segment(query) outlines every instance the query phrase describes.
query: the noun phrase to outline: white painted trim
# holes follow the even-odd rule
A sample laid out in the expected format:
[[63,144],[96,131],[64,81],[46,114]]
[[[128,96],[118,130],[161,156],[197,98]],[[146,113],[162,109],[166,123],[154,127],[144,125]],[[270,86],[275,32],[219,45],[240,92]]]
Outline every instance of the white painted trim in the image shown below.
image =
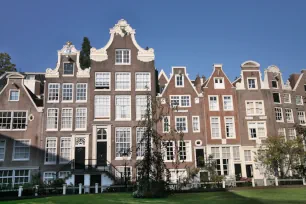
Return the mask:
[[[12,157],[12,161],[29,161],[31,157],[31,139],[14,139],[14,143]],[[29,141],[29,157],[26,159],[15,159],[15,155],[16,141]]]
[[[149,72],[135,72],[135,91],[151,91],[151,84],[152,86],[151,77],[151,73]],[[137,79],[136,75],[139,74],[149,74],[149,87],[146,89],[137,89],[136,82],[137,84]]]
[[[62,76],[65,77],[74,77],[74,75],[75,63],[67,61],[63,61],[62,65],[63,63],[62,67],[63,65],[63,71],[62,74],[63,72]],[[66,64],[72,64],[73,65],[73,69],[71,70],[73,70],[73,74],[64,74],[65,63]]]
[[2,141],[4,141],[4,146],[3,159],[0,159],[0,161],[4,161],[5,160],[6,152],[6,144],[7,144],[5,139],[0,139],[0,143]]
[[[287,102],[284,100],[284,103],[291,104],[292,103],[291,94],[289,93],[283,93],[283,95],[288,94],[289,96],[289,98],[290,102]],[[284,98],[284,96],[282,97]]]
[[[115,72],[115,91],[131,91],[131,83],[132,85],[131,80],[131,72]],[[129,76],[129,85],[128,89],[117,89],[116,86],[117,81],[116,76],[118,74],[128,74]]]
[[[131,151],[133,141],[132,132],[132,128],[130,127],[116,127],[115,130],[115,142],[116,140],[117,135],[116,132],[117,134],[117,129],[124,128],[125,128],[129,129],[130,135],[130,149]],[[115,160],[123,160],[123,157],[117,157],[116,154],[116,141],[115,144]],[[127,159],[127,160],[131,160],[132,154],[131,152],[130,155]]]
[[[246,61],[241,64],[241,67],[248,67],[259,68],[260,66],[260,64],[258,62],[250,60],[248,60]],[[251,65],[247,65],[248,63],[253,64]]]
[[[88,83],[76,83],[75,86],[76,86],[75,91],[76,89],[75,94],[75,102],[78,103],[87,103],[88,99]],[[86,85],[86,100],[78,100],[77,97],[78,88],[77,85]]]
[[[258,85],[257,78],[255,77],[247,77],[247,89],[250,90],[258,90]],[[249,85],[249,79],[254,79],[255,80],[254,84],[255,82],[255,88],[250,88]]]
[[[132,110],[131,95],[115,95],[115,121],[130,121],[132,118],[132,112],[131,108]],[[117,112],[116,101],[117,97],[121,97],[119,96],[129,97],[130,103],[130,108],[129,113],[130,111],[130,117],[128,118],[117,118],[117,115],[116,110]]]
[[[264,100],[245,100],[246,115],[247,116],[264,116],[265,114],[265,109]],[[251,114],[247,114],[247,102],[252,102],[254,107],[255,112],[256,110],[255,102],[262,102],[263,108],[263,113],[261,114],[255,114],[257,113]]]
[[[175,74],[175,87],[178,88],[183,88],[184,86],[184,74]],[[177,77],[181,77],[182,79],[182,85],[177,85]]]
[[[74,117],[73,112],[73,108],[65,107],[67,108],[62,108],[61,111],[61,130],[59,131],[72,131],[73,127],[73,119],[74,119],[73,115]],[[63,113],[64,111],[62,110],[71,110],[72,111],[71,120],[71,128],[62,128],[63,124]]]
[[[233,116],[226,116],[224,117],[224,121],[225,133],[226,139],[236,139],[236,132],[235,121],[235,117]],[[227,118],[231,118],[233,122],[232,121],[233,125],[233,137],[227,137],[226,126],[226,119],[229,119]]]
[[[111,96],[109,95],[95,95],[94,100],[94,118],[97,119],[106,120],[110,120],[111,116]],[[96,97],[104,97],[102,98],[106,97],[105,98],[107,97],[109,101],[109,115],[102,116],[100,115],[101,116],[96,116],[96,102],[95,104]],[[115,101],[116,99],[117,94],[115,97]],[[115,103],[115,107],[116,109],[116,105]],[[119,96],[121,96],[120,94]]]
[[[290,108],[285,108],[285,112],[284,110],[285,114],[284,112],[284,118],[286,118],[287,123],[294,123],[294,119],[293,110]],[[286,110],[290,110],[291,116],[293,120],[289,120],[287,119]]]
[[[222,95],[223,109],[223,111],[233,111],[234,109],[233,96],[231,95]],[[224,106],[225,108],[224,101],[224,97],[230,97],[232,105],[232,109],[225,109]]]
[[[201,129],[200,124],[200,116],[192,116],[192,128],[193,132],[197,133],[200,132]],[[194,128],[193,123],[194,125],[193,121],[194,123],[194,118],[198,118],[198,126],[199,130],[197,131],[194,130]]]
[[[170,116],[164,116],[162,120],[162,130],[163,128],[162,132],[165,133],[169,133],[171,129],[170,120]],[[164,118],[168,118],[168,127],[169,131],[164,131]]]
[[[131,65],[131,49],[115,49],[115,55],[114,53],[115,59],[115,65]],[[129,63],[123,63],[125,62],[117,63],[116,60],[116,51],[124,51],[129,51]],[[124,56],[123,52],[122,52],[121,56],[122,62],[123,60]]]
[[[95,91],[110,91],[111,89],[111,72],[95,72]],[[109,89],[97,89],[96,83],[97,75],[98,74],[103,74],[106,73],[109,75]]]
[[[284,122],[284,116],[283,111],[281,107],[274,107],[274,111],[275,117],[274,115],[276,122]],[[281,111],[282,120],[276,120],[276,109],[280,109]]]
[[[60,83],[48,83],[47,93],[48,91],[47,98],[47,102],[50,103],[59,103],[60,95],[60,90],[61,86]],[[58,85],[58,100],[49,100],[50,89],[50,85],[54,85],[52,84],[57,85]]]
[[[88,112],[87,107],[77,107],[76,110],[75,115],[75,119],[74,117],[75,121],[75,131],[86,131],[87,129],[87,124],[88,116]],[[76,117],[77,119],[76,114],[78,110],[79,109],[85,109],[86,111],[86,117],[85,124],[85,128],[76,128]]]
[[[282,103],[281,94],[278,92],[273,92],[272,95],[274,104],[283,104]],[[273,94],[278,94],[280,101],[279,103],[278,102],[274,102],[274,98]]]
[[[47,117],[46,124],[47,122],[46,127],[46,131],[58,131],[59,119],[59,108],[47,108]],[[52,129],[48,129],[48,126],[47,128],[49,114],[48,111],[50,109],[56,109],[57,111],[57,128]]]
[[[60,137],[59,146],[59,158],[60,156],[59,160],[59,164],[66,164],[70,162],[71,160],[72,145],[72,137]],[[64,162],[62,161],[61,160],[62,156],[61,153],[61,149],[65,147],[63,147],[61,146],[62,142],[62,139],[67,139],[69,138],[70,140],[70,155],[69,160]]]
[[[62,86],[62,93],[61,102],[64,103],[73,103],[74,99],[73,101],[74,97],[74,84],[72,83],[63,83]],[[71,85],[72,89],[72,100],[64,100],[64,85]]]
[[300,82],[303,77],[304,73],[301,73],[296,84],[295,85],[293,89],[293,91],[296,91],[297,87],[299,86]]
[[[170,103],[171,105],[171,97],[174,96],[178,96],[179,98],[179,103],[178,107],[185,108],[191,107],[191,101],[192,103],[191,96],[192,95],[169,95]],[[181,104],[181,99],[182,101],[181,97],[183,96],[189,96],[189,106],[182,106]]]
[[[248,139],[251,140],[256,140],[260,139],[258,135],[258,123],[264,123],[265,130],[265,134],[264,138],[268,137],[267,136],[267,132],[266,121],[247,121],[247,125]],[[249,129],[249,123],[256,123],[256,138],[251,138],[251,135]]]
[[[8,101],[14,102],[18,102],[20,98],[20,89],[9,89],[9,96]],[[12,100],[10,99],[11,95],[12,90],[13,91],[17,91],[18,93],[18,100]]]
[[[28,110],[0,110],[0,112],[10,112],[11,114],[11,118],[10,129],[0,129],[0,131],[26,131],[28,126]],[[17,112],[26,112],[25,123],[25,129],[13,129],[13,123],[14,113]]]
[[[58,150],[57,145],[58,145],[57,141],[57,137],[46,137],[45,142],[44,150],[45,150],[44,160],[44,164],[47,165],[56,165],[57,161],[58,152],[57,151]],[[51,162],[46,162],[47,148],[47,143],[48,139],[55,139],[55,152],[56,152],[55,161]]]
[[[188,133],[188,120],[187,116],[175,116],[175,128],[177,132]],[[177,128],[177,123],[176,119],[179,118],[185,118],[186,124],[186,130],[184,131],[178,131]]]
[[[222,139],[221,123],[220,117],[221,116],[210,116],[210,132],[211,130],[210,134],[210,138],[213,139]],[[219,137],[212,137],[212,120],[211,119],[214,118],[218,118],[219,128]]]
[[158,79],[159,80],[163,74],[163,76],[164,76],[168,84],[169,80],[169,79],[165,73],[163,69],[159,72]]
[[[214,82],[214,89],[225,89],[225,84],[224,77],[215,77],[213,78]],[[217,79],[221,79],[223,83],[222,82],[223,86],[224,87],[217,88],[219,87],[216,87],[215,79],[216,80]]]
[[[218,95],[208,95],[209,108],[208,106],[209,110],[210,111],[219,111],[220,110],[219,97]],[[210,108],[211,102],[210,97],[216,97],[217,101],[217,109],[215,110],[211,110]]]

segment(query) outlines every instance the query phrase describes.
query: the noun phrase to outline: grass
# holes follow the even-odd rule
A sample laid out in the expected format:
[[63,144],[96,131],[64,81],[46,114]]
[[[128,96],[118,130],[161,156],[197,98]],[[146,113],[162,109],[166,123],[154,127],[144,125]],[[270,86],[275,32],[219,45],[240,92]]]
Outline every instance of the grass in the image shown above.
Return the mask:
[[62,204],[90,204],[94,203],[119,204],[135,204],[139,203],[150,204],[178,204],[185,203],[189,204],[196,203],[198,204],[203,203],[216,204],[214,203],[227,204],[251,204],[255,203],[268,204],[287,204],[291,203],[293,204],[306,203],[306,188],[277,188],[272,189],[254,189],[240,190],[228,192],[217,192],[195,193],[185,193],[172,195],[164,199],[136,199],[132,198],[131,194],[123,193],[88,194],[86,195],[72,195],[49,197],[44,198],[30,199],[11,201],[6,201],[1,203],[16,204],[16,203],[25,204],[38,204],[42,203],[49,204],[53,204],[57,203]]

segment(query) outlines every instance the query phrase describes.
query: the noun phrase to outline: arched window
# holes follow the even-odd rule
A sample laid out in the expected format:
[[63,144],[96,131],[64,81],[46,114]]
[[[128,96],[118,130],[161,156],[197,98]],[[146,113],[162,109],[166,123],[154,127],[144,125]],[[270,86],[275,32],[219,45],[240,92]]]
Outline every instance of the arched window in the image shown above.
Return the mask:
[[107,133],[106,128],[98,128],[97,131],[97,140],[106,140],[107,138]]

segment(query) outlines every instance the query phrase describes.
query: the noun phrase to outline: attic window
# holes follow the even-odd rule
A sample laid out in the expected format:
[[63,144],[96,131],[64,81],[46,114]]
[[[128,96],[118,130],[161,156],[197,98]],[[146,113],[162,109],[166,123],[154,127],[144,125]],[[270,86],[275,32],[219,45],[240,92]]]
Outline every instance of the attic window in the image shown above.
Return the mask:
[[131,57],[130,50],[128,49],[116,49],[115,52],[115,64],[118,65],[130,65],[131,61]]
[[184,79],[182,74],[176,74],[175,77],[175,86],[178,87],[184,87]]
[[73,63],[64,63],[63,75],[73,75]]
[[272,80],[272,88],[278,88],[278,85],[276,80]]
[[10,92],[9,97],[9,101],[19,101],[19,92],[20,94],[19,90],[10,90],[9,94]]
[[224,78],[222,77],[217,77],[219,78],[214,78],[214,88],[217,89],[224,89],[225,88],[224,83]]
[[277,104],[281,103],[280,98],[280,94],[278,93],[273,93],[273,99],[274,103],[278,103]]

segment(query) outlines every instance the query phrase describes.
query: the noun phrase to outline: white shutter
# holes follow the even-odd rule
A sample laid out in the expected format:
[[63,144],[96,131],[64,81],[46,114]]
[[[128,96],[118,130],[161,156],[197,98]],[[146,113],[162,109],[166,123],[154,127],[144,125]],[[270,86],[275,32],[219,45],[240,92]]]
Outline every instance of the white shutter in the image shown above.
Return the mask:
[[191,142],[189,141],[184,143],[186,144],[186,151],[187,159],[186,157],[187,161],[192,161],[192,153]]

